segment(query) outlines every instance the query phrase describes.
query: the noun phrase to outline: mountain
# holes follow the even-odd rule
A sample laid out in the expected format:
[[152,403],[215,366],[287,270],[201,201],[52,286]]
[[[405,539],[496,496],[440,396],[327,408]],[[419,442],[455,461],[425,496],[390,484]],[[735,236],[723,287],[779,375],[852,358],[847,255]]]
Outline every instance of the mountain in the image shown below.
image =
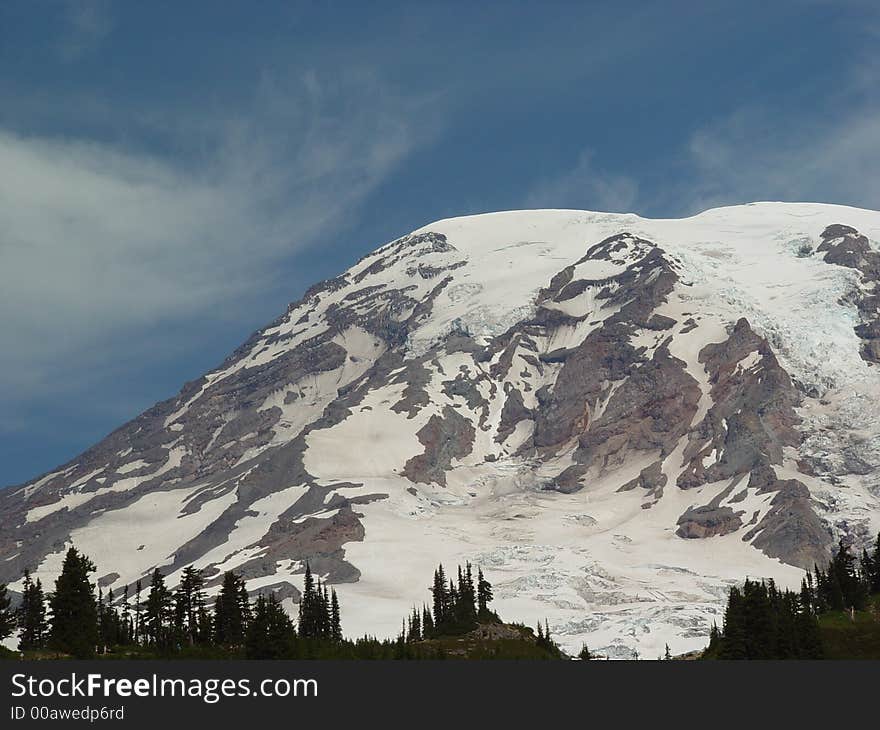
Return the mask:
[[503,615],[533,623],[546,617],[558,642],[575,651],[582,644],[612,657],[661,655],[667,642],[675,654],[703,647],[731,584],[747,573],[797,587],[806,568],[825,561],[838,538],[860,546],[880,529],[880,252],[880,213],[834,205],[754,203],[672,220],[566,210],[515,211],[442,220],[386,244],[334,279],[318,284],[209,373],[126,424],[77,458],[38,479],[0,493],[0,578],[16,586],[26,566],[49,583],[58,570],[65,546],[73,543],[96,561],[100,585],[117,591],[160,566],[173,585],[185,565],[203,567],[216,590],[222,570],[243,573],[250,591],[279,590],[289,606],[298,599],[306,560],[339,591],[346,634],[395,634],[437,564],[478,563],[496,588],[496,607]]

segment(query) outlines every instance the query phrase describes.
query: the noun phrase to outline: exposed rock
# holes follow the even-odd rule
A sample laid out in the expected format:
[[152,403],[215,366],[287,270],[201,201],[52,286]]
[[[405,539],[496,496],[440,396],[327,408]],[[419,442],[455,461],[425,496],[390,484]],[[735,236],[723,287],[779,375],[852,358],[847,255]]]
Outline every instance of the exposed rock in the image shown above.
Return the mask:
[[[712,481],[718,481],[742,474],[762,463],[781,464],[784,446],[798,446],[801,438],[796,426],[801,422],[794,409],[800,397],[789,376],[781,367],[766,341],[754,332],[745,319],[740,319],[725,342],[708,345],[699,353],[699,361],[705,364],[711,386],[712,405],[701,422],[690,431],[688,445],[684,453],[686,468],[677,479],[678,487],[691,488]],[[713,456],[712,463],[707,465],[705,459]]]
[[613,393],[601,416],[580,438],[576,459],[582,464],[596,466],[603,470],[623,463],[631,451],[656,451],[663,457],[669,454],[686,432],[696,412],[700,396],[699,385],[686,371],[683,362],[672,357],[665,344],[656,349],[651,360],[634,369],[629,376]]
[[860,271],[862,288],[852,294],[862,321],[855,328],[855,332],[863,341],[861,355],[864,360],[874,363],[880,363],[880,252],[873,250],[868,239],[850,226],[836,224],[827,227],[822,234],[822,243],[817,247],[817,252],[824,252],[823,261]]
[[522,395],[519,389],[511,386],[505,389],[508,393],[502,409],[501,418],[494,440],[498,443],[503,443],[505,439],[513,433],[517,425],[520,421],[529,419],[533,417],[531,410],[525,407]]
[[628,482],[618,489],[619,492],[628,491],[637,488],[641,488],[645,490],[650,494],[660,495],[668,480],[667,476],[662,471],[662,460],[658,460],[647,467],[641,470],[639,476]]
[[442,417],[434,414],[417,434],[420,442],[425,446],[425,452],[412,458],[405,464],[403,473],[413,482],[446,484],[446,471],[450,468],[453,458],[462,458],[471,452],[475,435],[475,430],[469,421],[462,416],[452,407],[445,406]]
[[742,525],[740,514],[733,511],[730,507],[700,507],[688,509],[679,519],[676,534],[680,537],[689,539],[700,538],[707,538],[726,534],[737,531]]
[[779,480],[772,468],[768,465],[753,471],[749,487],[757,487],[760,493],[775,492],[770,509],[760,521],[742,538],[772,558],[809,570],[816,564],[824,564],[830,559],[832,540],[831,532],[818,517],[812,507],[809,491],[805,485],[796,480]]

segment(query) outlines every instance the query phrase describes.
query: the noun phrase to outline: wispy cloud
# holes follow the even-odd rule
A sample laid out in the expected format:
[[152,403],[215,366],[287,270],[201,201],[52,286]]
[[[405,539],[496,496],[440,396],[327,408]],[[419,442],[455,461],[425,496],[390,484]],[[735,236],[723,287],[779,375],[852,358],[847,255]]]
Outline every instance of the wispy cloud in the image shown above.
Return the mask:
[[717,205],[757,200],[822,201],[876,208],[880,199],[880,181],[876,174],[880,161],[880,106],[872,104],[837,104],[830,102],[824,115],[797,125],[775,122],[759,109],[745,109],[694,132],[687,145],[685,160],[689,190],[680,182],[676,187],[682,206],[692,212]]
[[598,170],[593,163],[592,151],[586,150],[581,152],[573,166],[560,172],[557,176],[545,178],[537,181],[527,193],[525,197],[524,208],[563,208],[588,209],[615,212],[628,212],[633,210],[637,203],[639,191],[637,181],[627,176]]
[[374,75],[361,71],[329,80],[307,73],[292,83],[265,78],[247,114],[204,120],[200,139],[188,139],[186,147],[206,150],[197,163],[178,164],[171,158],[81,139],[36,137],[0,130],[0,339],[0,404],[40,397],[57,389],[72,389],[78,380],[99,377],[113,367],[112,352],[141,350],[148,359],[151,355],[150,333],[164,324],[193,332],[202,320],[215,328],[225,320],[247,319],[247,305],[277,283],[279,262],[322,238],[356,223],[358,206],[423,139],[432,127],[419,121],[422,110],[417,101],[397,99]]

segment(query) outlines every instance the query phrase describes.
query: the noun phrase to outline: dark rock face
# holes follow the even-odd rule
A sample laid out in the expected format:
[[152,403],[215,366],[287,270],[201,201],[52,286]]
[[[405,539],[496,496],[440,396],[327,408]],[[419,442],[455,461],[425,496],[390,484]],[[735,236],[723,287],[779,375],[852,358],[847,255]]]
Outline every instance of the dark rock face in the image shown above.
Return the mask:
[[684,435],[697,410],[700,393],[698,384],[686,371],[683,362],[672,357],[665,344],[657,348],[651,359],[634,369],[626,380],[615,390],[602,414],[580,438],[576,459],[584,465],[599,465],[602,470],[624,463],[631,451],[658,451],[662,458],[667,456]]
[[690,539],[699,538],[707,538],[726,534],[737,531],[743,525],[740,517],[740,513],[735,513],[729,506],[715,508],[709,507],[692,508],[679,517],[676,533],[679,537]]
[[[662,250],[650,243],[623,233],[591,247],[584,258],[555,277],[538,298],[543,305],[535,321],[545,326],[557,326],[565,320],[557,310],[548,310],[546,303],[563,301],[593,286],[600,289],[598,296],[604,300],[603,308],[620,308],[576,347],[550,353],[541,358],[546,362],[562,362],[563,366],[552,388],[539,395],[540,406],[536,419],[534,443],[537,448],[554,447],[588,430],[593,406],[610,393],[610,383],[627,378],[643,358],[629,342],[638,327],[665,328],[666,317],[658,321],[653,310],[664,302],[678,280],[678,276],[664,257]],[[610,260],[623,265],[629,258],[620,258],[625,250],[633,260],[621,274],[600,281],[571,280],[576,266],[589,260]]]
[[404,468],[404,474],[413,482],[429,483],[434,482],[442,485],[446,484],[446,473],[449,469],[453,458],[462,458],[471,452],[475,434],[472,424],[453,408],[446,405],[442,417],[433,415],[425,426],[417,433],[420,442],[426,447],[424,453],[409,459]]
[[657,497],[662,496],[662,492],[668,481],[668,477],[662,471],[663,460],[658,460],[647,467],[640,472],[639,476],[623,485],[618,491],[629,491],[633,489],[640,488]]
[[508,388],[506,384],[505,388],[507,396],[502,409],[500,423],[496,433],[495,440],[497,443],[501,443],[514,432],[517,424],[521,421],[532,418],[533,414],[531,410],[525,407],[523,397],[520,390],[512,386]]
[[822,242],[817,249],[817,253],[824,253],[823,261],[860,271],[862,285],[859,291],[854,293],[854,299],[862,321],[854,330],[863,342],[861,353],[863,359],[872,363],[880,363],[880,253],[872,249],[867,238],[850,226],[836,224],[827,227],[821,235]]
[[[770,556],[804,568],[827,560],[831,537],[813,509],[808,489],[801,482],[779,480],[771,465],[783,463],[783,449],[800,445],[799,418],[795,411],[801,397],[788,375],[779,364],[765,339],[756,334],[745,319],[739,319],[726,341],[706,346],[698,355],[709,376],[713,404],[704,417],[689,433],[683,457],[686,465],[676,481],[680,488],[687,489],[751,474],[749,486],[758,488],[760,494],[775,492],[770,511],[742,538]],[[690,538],[726,534],[742,527],[741,512],[714,504],[690,510],[679,518],[678,536]]]
[[[688,435],[689,442],[684,452],[686,468],[678,478],[678,487],[689,488],[732,477],[764,464],[781,464],[784,446],[797,446],[800,442],[799,419],[794,410],[801,398],[787,373],[782,369],[766,341],[755,333],[745,319],[740,319],[725,342],[706,346],[698,355],[709,375],[713,403],[703,419]],[[704,460],[714,456],[708,467]]]
[[779,480],[771,466],[752,471],[749,487],[757,487],[759,494],[774,492],[771,508],[759,523],[743,536],[743,541],[748,541],[769,556],[808,570],[816,564],[824,564],[830,558],[832,541],[830,530],[824,525],[812,508],[809,490],[798,480]]

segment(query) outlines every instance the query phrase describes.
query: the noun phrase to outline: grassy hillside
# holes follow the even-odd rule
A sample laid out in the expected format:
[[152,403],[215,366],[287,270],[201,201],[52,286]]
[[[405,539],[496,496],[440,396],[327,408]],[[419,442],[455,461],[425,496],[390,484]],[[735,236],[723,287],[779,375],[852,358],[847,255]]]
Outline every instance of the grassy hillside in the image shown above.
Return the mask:
[[880,659],[880,593],[872,596],[868,610],[856,612],[853,618],[849,612],[841,611],[829,612],[819,617],[822,645],[827,659]]

